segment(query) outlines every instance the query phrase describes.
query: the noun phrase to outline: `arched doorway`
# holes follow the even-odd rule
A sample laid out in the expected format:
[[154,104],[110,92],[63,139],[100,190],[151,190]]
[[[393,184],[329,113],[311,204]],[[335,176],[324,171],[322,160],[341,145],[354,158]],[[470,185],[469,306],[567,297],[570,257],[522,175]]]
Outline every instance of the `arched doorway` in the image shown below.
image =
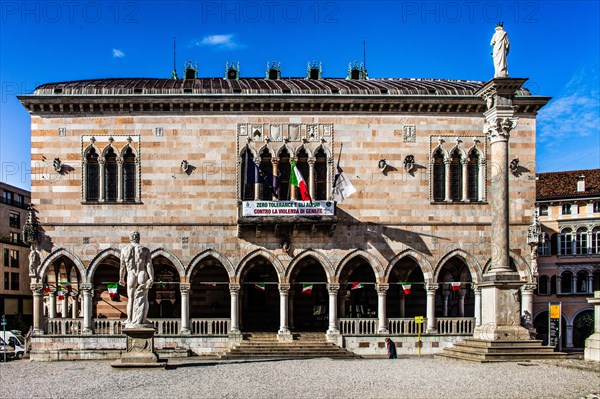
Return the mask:
[[346,263],[340,275],[340,292],[339,299],[341,303],[340,310],[340,317],[361,318],[377,318],[377,294],[375,285],[376,281],[373,269],[369,262],[361,256],[357,256]]
[[178,271],[169,260],[162,255],[157,257],[152,260],[154,275],[154,283],[148,293],[149,308],[148,313],[148,318],[180,318],[181,314],[181,298],[179,286],[180,278]]
[[226,270],[220,262],[213,257],[209,257],[204,259],[196,265],[191,273],[190,282],[191,286],[190,303],[190,318],[230,318],[230,303],[229,278]]
[[[389,277],[389,288],[387,294],[387,302],[386,313],[389,318],[412,318],[415,316],[426,316],[426,294],[424,277],[421,269],[418,263],[410,257],[406,257],[401,259],[394,265]],[[410,284],[410,288],[406,294],[402,283]]]
[[472,288],[472,280],[470,270],[462,258],[455,256],[444,263],[439,272],[437,280],[439,287],[436,293],[436,317],[474,317],[474,296]]
[[589,309],[581,312],[576,316],[573,322],[573,344],[575,348],[585,348],[585,341],[594,331],[594,317],[593,310]]
[[292,301],[290,308],[292,310],[290,319],[291,323],[290,328],[299,331],[326,331],[328,324],[328,303],[327,276],[321,264],[314,257],[306,257],[299,262],[294,269],[290,277],[291,287],[293,294],[289,296]]
[[[120,261],[115,255],[109,255],[101,260],[91,277],[93,283],[94,289],[92,301],[92,317],[103,319],[115,319],[126,318],[128,301],[126,288],[118,285],[119,279]],[[113,290],[116,285],[116,294]]]
[[240,277],[241,285],[241,290],[242,312],[240,328],[246,331],[277,331],[279,326],[279,300],[278,277],[274,267],[265,257],[259,256],[250,261],[246,266]]
[[[548,345],[548,330],[549,326],[548,311],[543,311],[536,316],[533,322],[534,327],[536,330],[536,339],[541,340],[543,345],[546,346]],[[567,340],[567,330],[566,328],[567,324],[566,319],[562,316],[561,323],[561,333],[562,349],[566,348]]]

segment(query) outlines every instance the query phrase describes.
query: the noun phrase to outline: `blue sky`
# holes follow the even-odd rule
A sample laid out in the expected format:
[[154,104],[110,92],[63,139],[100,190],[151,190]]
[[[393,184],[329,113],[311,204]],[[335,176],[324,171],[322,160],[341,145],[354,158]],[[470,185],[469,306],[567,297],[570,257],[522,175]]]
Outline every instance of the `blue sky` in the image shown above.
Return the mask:
[[600,86],[599,82],[600,52],[600,10],[598,1],[411,1],[192,1],[79,1],[40,2],[0,1],[0,56],[1,107],[0,112],[0,180],[29,190],[30,118],[14,95],[32,92],[38,84],[59,81],[111,77],[169,77],[173,66],[172,38],[177,37],[177,68],[180,75],[185,60],[197,61],[201,77],[222,77],[226,61],[240,62],[242,77],[263,77],[267,61],[281,62],[283,77],[304,77],[307,61],[322,62],[324,77],[346,77],[348,62],[363,61],[363,39],[367,44],[367,67],[371,78],[390,77],[436,78],[488,81],[494,74],[489,43],[497,20],[503,21],[510,38],[509,76],[530,78],[526,85],[534,94],[554,97],[538,116],[537,172],[600,168]]

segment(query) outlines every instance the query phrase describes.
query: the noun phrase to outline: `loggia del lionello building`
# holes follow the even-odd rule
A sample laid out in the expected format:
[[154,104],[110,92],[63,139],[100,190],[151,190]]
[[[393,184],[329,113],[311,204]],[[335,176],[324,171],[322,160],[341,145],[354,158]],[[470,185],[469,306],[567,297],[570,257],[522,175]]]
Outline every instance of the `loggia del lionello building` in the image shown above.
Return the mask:
[[[160,351],[178,350],[198,354],[221,354],[253,333],[263,332],[285,341],[309,331],[358,354],[384,354],[383,338],[391,336],[402,353],[435,353],[465,337],[480,336],[498,312],[485,290],[495,250],[514,276],[516,313],[506,316],[518,320],[521,309],[530,313],[536,278],[531,256],[533,245],[528,235],[535,207],[535,150],[536,114],[549,100],[521,88],[525,79],[496,79],[490,95],[489,82],[431,79],[371,79],[360,65],[350,66],[347,77],[323,78],[320,65],[311,64],[303,78],[282,78],[280,66],[268,65],[265,78],[240,77],[239,66],[228,66],[224,77],[204,78],[190,62],[182,77],[84,80],[45,84],[19,99],[31,115],[32,209],[28,222],[29,241],[41,257],[30,279],[34,302],[33,359],[116,357],[126,344],[121,331],[127,304],[126,290],[118,285],[120,248],[128,243],[131,231],[139,231],[142,244],[151,250],[155,279],[149,294],[149,317],[156,327],[155,346]],[[494,158],[490,147],[499,134],[503,137],[510,169]],[[490,127],[488,111],[497,106],[510,111],[506,121]],[[494,179],[506,179],[508,190],[494,190]]]

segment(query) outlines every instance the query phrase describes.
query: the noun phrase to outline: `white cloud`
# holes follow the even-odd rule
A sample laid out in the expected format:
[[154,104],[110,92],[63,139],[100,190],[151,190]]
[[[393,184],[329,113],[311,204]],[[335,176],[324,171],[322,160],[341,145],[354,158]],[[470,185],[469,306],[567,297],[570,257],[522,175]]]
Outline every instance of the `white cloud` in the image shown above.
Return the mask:
[[119,49],[114,48],[112,49],[113,57],[114,58],[121,58],[125,57],[125,53]]
[[234,41],[234,34],[218,34],[216,35],[212,35],[206,36],[199,40],[195,40],[193,44],[197,46],[212,46],[216,48],[223,49],[232,49],[237,48],[242,46]]

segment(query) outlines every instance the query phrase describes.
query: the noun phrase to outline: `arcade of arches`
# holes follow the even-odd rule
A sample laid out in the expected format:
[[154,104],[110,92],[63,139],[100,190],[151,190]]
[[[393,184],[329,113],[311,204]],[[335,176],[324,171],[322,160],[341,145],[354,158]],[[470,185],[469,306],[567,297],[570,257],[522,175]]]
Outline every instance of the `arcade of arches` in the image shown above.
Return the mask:
[[[293,260],[286,271],[267,253],[255,254],[234,269],[218,254],[208,255],[197,261],[193,261],[188,268],[183,267],[177,258],[161,250],[152,252],[155,281],[149,293],[149,318],[179,320],[177,334],[193,334],[198,331],[192,324],[193,320],[226,320],[228,334],[253,331],[274,331],[284,335],[296,331],[317,331],[338,334],[340,321],[350,319],[374,319],[377,323],[377,333],[388,333],[388,321],[425,316],[427,321],[423,332],[435,333],[438,327],[436,320],[446,318],[472,318],[476,325],[480,319],[481,297],[476,283],[480,273],[475,265],[470,265],[460,256],[451,256],[440,264],[434,273],[425,269],[411,256],[405,256],[395,261],[386,272],[374,266],[364,255],[356,254],[342,263],[337,271],[323,264],[319,254],[300,256]],[[44,315],[49,319],[83,319],[82,332],[93,333],[98,321],[104,319],[125,319],[127,300],[125,287],[109,290],[119,279],[119,264],[118,251],[111,249],[97,256],[87,269],[76,265],[77,261],[72,254],[64,254],[53,259],[43,271],[41,287],[33,293],[42,304],[43,314],[37,316],[40,324]]]

